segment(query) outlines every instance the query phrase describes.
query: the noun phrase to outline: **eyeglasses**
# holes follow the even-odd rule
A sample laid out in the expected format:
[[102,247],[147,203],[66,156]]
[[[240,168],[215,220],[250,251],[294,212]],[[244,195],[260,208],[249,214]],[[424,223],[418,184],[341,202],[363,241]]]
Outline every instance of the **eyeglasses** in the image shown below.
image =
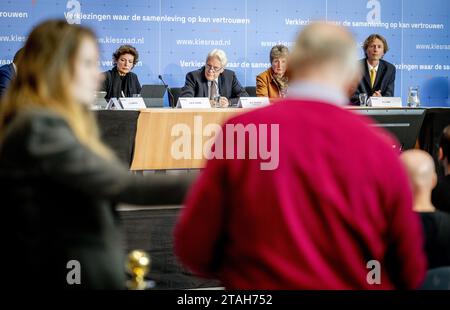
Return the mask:
[[206,64],[205,67],[206,70],[209,71],[211,70],[216,73],[223,69],[223,67],[214,67],[208,64]]

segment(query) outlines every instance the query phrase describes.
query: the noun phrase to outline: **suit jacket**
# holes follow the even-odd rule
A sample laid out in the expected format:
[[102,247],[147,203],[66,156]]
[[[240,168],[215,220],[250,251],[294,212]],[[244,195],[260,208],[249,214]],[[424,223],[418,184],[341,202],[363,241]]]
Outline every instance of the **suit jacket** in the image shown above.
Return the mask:
[[428,259],[428,269],[431,269],[446,266],[450,266],[450,213],[437,210],[433,212],[419,212],[424,230],[425,242],[425,248]]
[[432,193],[432,202],[435,207],[443,211],[448,212],[450,213],[450,175],[446,175],[448,176],[440,177],[437,184],[433,190]]
[[[107,92],[105,99],[108,100],[111,98],[118,98],[122,97],[121,93],[122,89],[122,80],[118,72],[117,67],[115,67],[108,71],[104,72],[105,78],[102,88],[102,90]],[[125,83],[124,93],[126,97],[132,97],[133,94],[139,94],[141,90],[141,86],[137,76],[134,72],[130,72],[125,75],[124,80],[125,78],[124,84]]]
[[0,98],[1,98],[12,79],[15,75],[16,74],[13,63],[12,63],[0,67]]
[[[227,98],[231,106],[237,105],[240,97],[247,97],[249,96],[244,87],[242,87],[233,71],[225,69],[224,72],[219,75],[218,80],[219,91],[220,95]],[[200,68],[200,69],[190,72],[186,75],[186,79],[185,84],[180,93],[180,97],[208,97],[208,81],[205,76],[205,67]]]
[[364,93],[368,94],[368,97],[372,96],[374,92],[380,90],[383,97],[390,97],[394,96],[394,89],[396,69],[394,65],[384,60],[380,60],[378,69],[373,89],[371,86],[370,79],[370,75],[367,64],[367,58],[360,60],[360,64],[363,72],[363,77],[359,84],[358,88],[354,94],[351,98],[351,102],[355,105],[359,105],[359,94]]
[[[0,180],[2,215],[2,229],[7,230],[0,234],[3,250],[10,254],[21,253],[9,258],[21,268],[5,268],[4,272],[9,280],[8,285],[12,288],[21,287],[23,279],[37,279],[35,284],[47,288],[78,288],[111,289],[124,288],[125,282],[123,244],[119,228],[119,218],[114,205],[119,202],[148,205],[155,204],[180,204],[189,185],[190,180],[180,176],[157,178],[140,177],[133,175],[117,161],[104,159],[93,152],[77,140],[66,121],[58,115],[45,109],[34,109],[30,111],[23,111],[14,116],[5,131],[5,137],[0,148]],[[67,264],[70,260],[78,260],[81,266],[81,285],[68,285],[66,279],[68,271]]]
[[275,82],[273,78],[273,73],[272,68],[268,68],[268,69],[260,74],[256,77],[256,94],[258,97],[279,98],[280,96],[280,90],[278,86]]

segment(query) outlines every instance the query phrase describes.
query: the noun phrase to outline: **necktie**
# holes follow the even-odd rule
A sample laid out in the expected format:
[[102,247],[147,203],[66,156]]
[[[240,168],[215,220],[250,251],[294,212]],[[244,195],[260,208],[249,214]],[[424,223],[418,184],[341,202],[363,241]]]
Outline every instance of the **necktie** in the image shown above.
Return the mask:
[[208,99],[213,100],[215,96],[216,98],[217,92],[217,88],[216,83],[215,81],[211,81],[210,92],[210,98]]
[[373,89],[374,85],[374,84],[376,76],[376,72],[375,68],[371,68],[370,71],[370,78],[371,86]]

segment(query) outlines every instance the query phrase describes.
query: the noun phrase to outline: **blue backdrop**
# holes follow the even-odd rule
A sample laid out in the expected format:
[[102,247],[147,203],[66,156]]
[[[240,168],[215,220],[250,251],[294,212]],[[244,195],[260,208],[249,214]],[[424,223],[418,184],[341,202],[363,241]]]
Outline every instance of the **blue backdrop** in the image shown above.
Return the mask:
[[46,18],[65,18],[69,22],[90,26],[97,32],[102,53],[101,66],[104,71],[112,67],[111,54],[119,45],[127,43],[135,46],[140,51],[140,61],[134,70],[142,84],[159,84],[157,77],[161,73],[169,85],[175,87],[183,85],[186,73],[203,65],[207,52],[216,47],[226,50],[229,60],[228,68],[235,70],[242,84],[248,86],[255,85],[255,77],[269,66],[269,48],[278,42],[291,46],[297,32],[307,23],[314,20],[328,20],[347,26],[354,34],[360,45],[370,33],[380,33],[387,38],[390,50],[384,58],[397,66],[397,73],[395,95],[406,98],[408,86],[420,86],[423,106],[450,106],[449,94],[450,50],[449,28],[450,24],[450,0],[288,0],[268,1],[246,0],[211,1],[201,0],[32,0],[0,0],[0,64],[9,63],[15,52],[23,43],[32,27]]

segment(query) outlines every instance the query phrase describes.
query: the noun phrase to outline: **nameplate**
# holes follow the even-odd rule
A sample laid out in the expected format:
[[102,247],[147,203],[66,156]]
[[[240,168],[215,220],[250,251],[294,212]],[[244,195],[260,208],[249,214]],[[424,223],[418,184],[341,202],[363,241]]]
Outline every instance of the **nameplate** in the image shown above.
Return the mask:
[[124,110],[136,110],[145,109],[146,107],[144,100],[142,97],[129,97],[125,98],[119,98],[119,101],[121,105]]
[[381,108],[390,107],[402,107],[402,102],[400,97],[371,97],[370,99],[371,107],[383,107]]
[[266,106],[270,104],[269,98],[267,97],[241,97],[239,100],[238,107],[243,108],[254,108]]
[[192,98],[190,97],[182,97],[184,98],[179,98],[177,104],[177,108],[182,108],[187,109],[185,108],[198,109],[210,109],[211,105],[209,99],[205,97]]
[[122,110],[123,108],[120,103],[118,99],[116,98],[111,98],[107,104],[105,108],[105,109],[110,110]]

